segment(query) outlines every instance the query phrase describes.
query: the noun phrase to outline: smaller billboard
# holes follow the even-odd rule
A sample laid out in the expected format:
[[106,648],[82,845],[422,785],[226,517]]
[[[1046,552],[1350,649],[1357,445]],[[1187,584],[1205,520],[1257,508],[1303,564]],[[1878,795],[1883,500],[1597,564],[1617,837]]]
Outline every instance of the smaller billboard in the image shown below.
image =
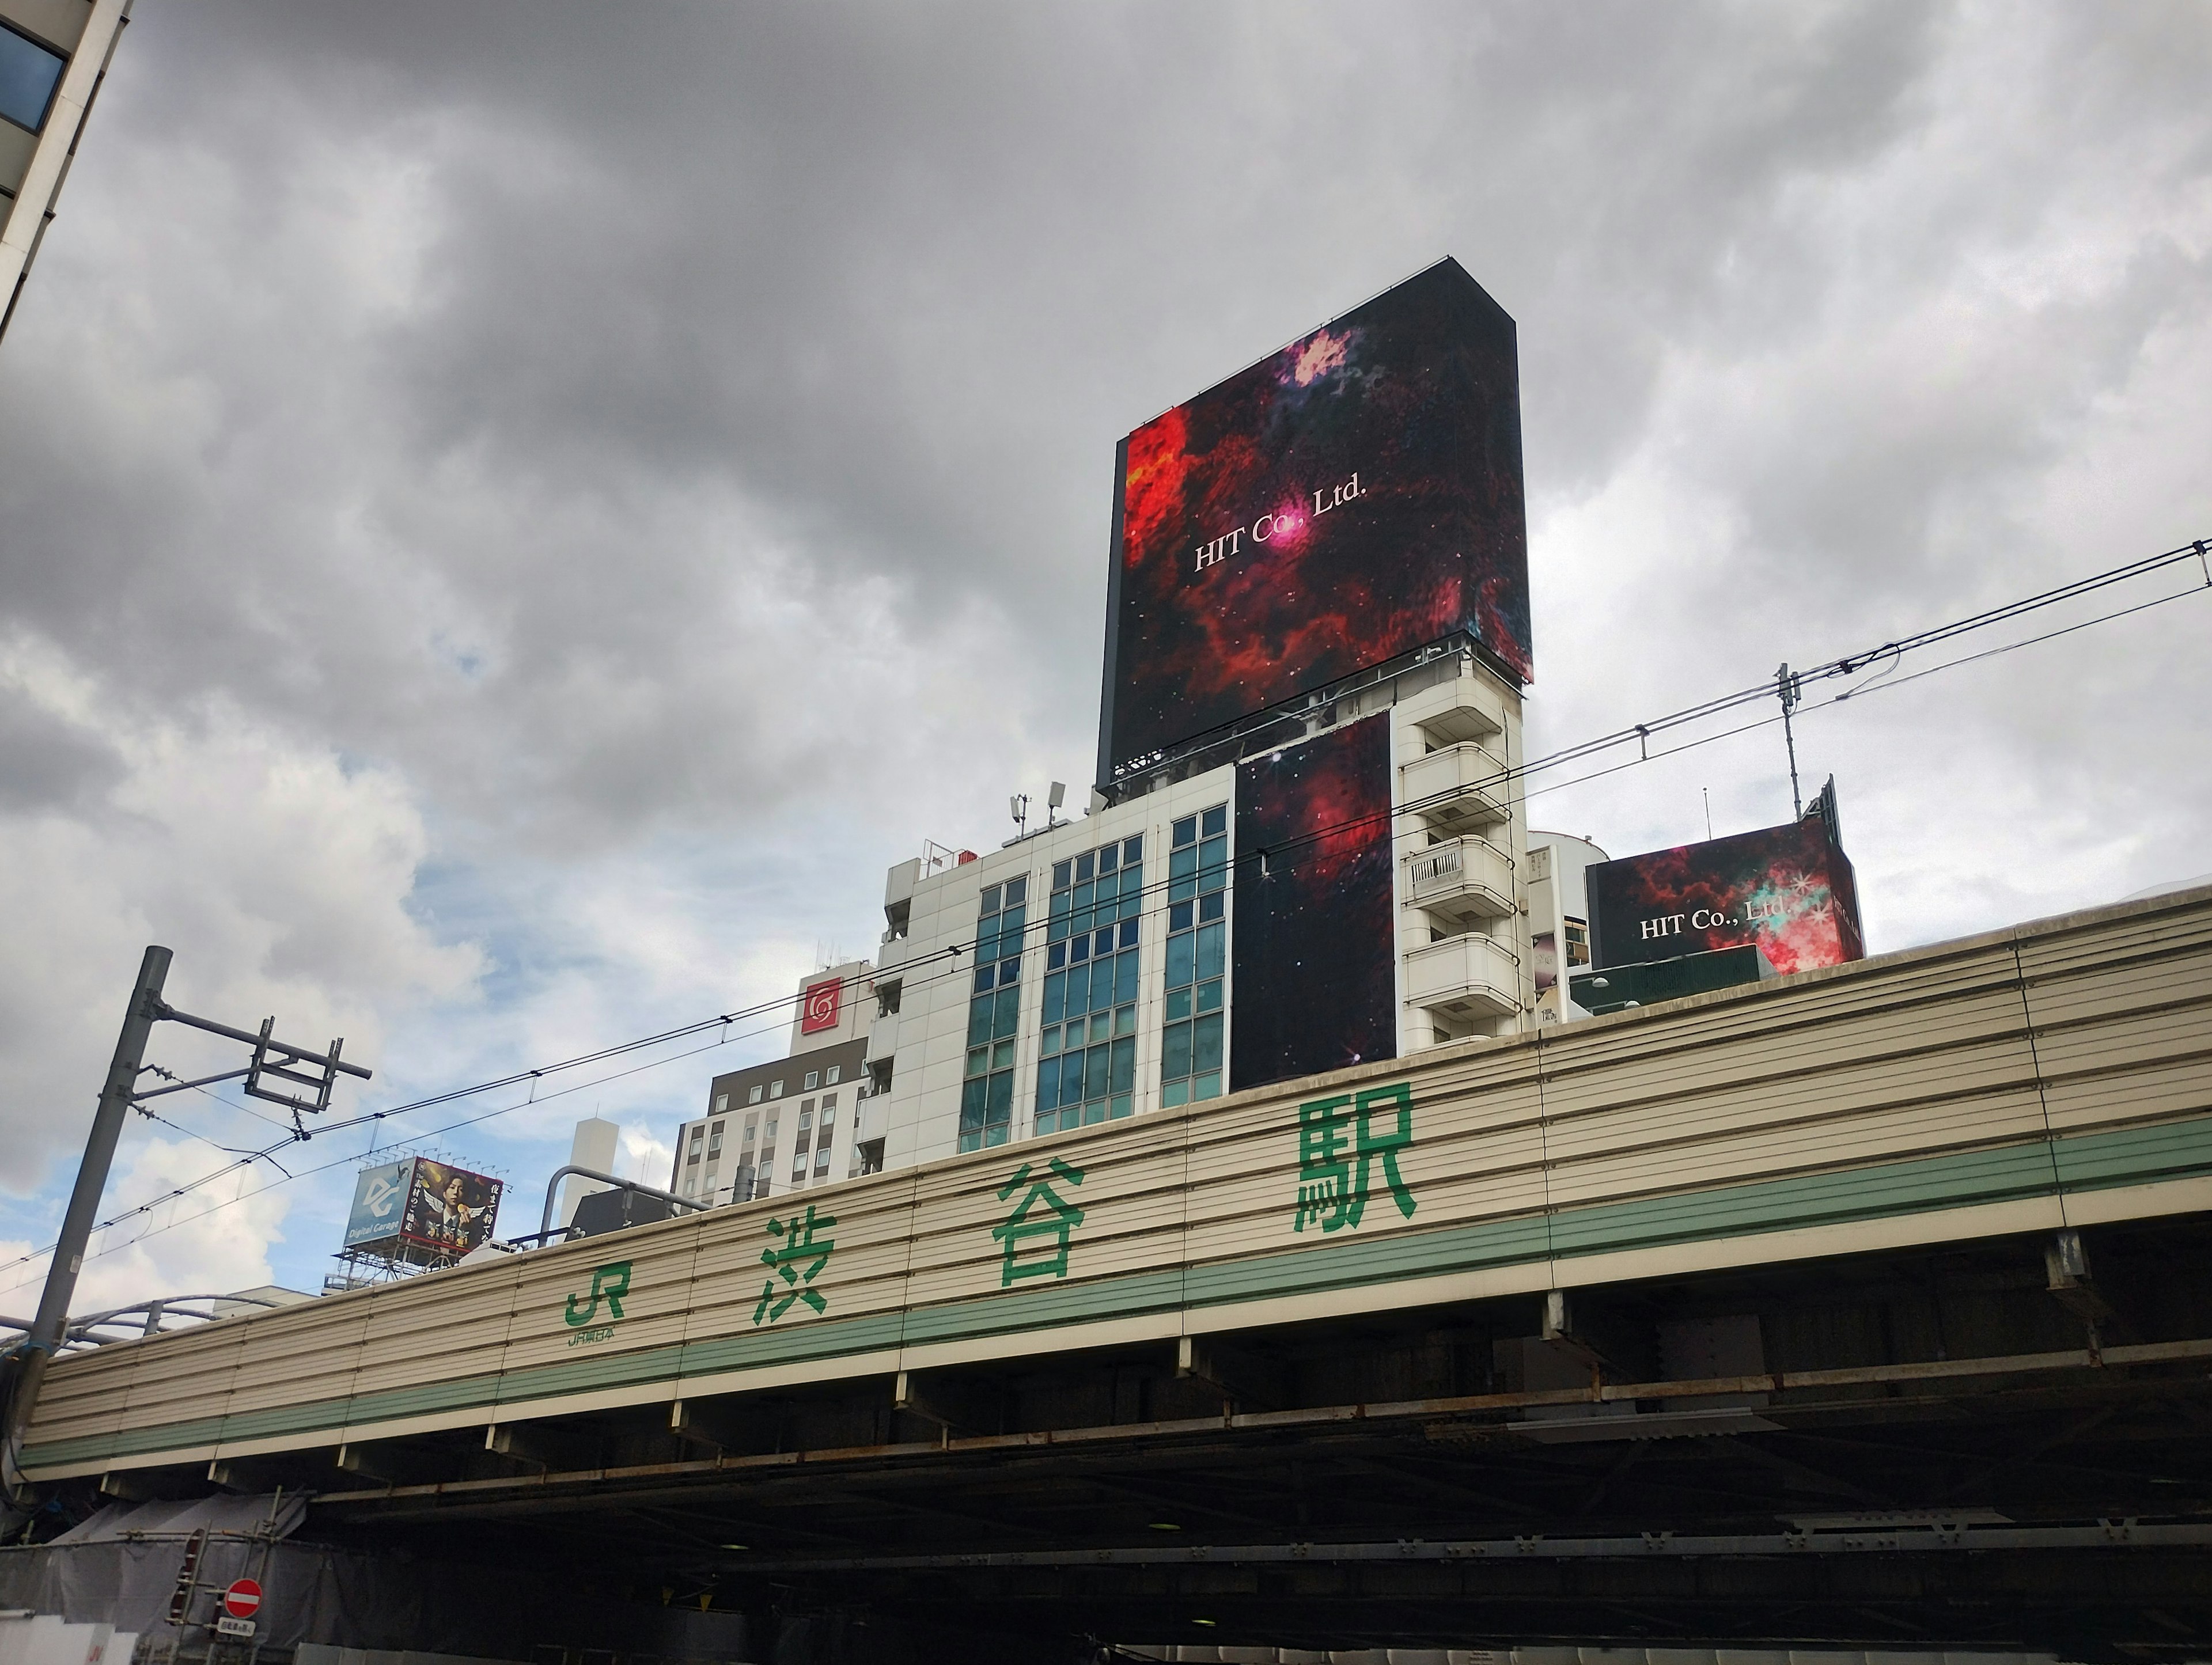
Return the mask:
[[1378,714],[1239,763],[1236,784],[1231,1088],[1237,1091],[1394,1056],[1397,1048],[1389,721]]
[[1586,870],[1595,969],[1676,957],[1718,949],[1756,945],[1777,972],[1784,974],[1863,958],[1865,953],[1852,866],[1823,817],[1814,813],[1796,823],[1593,865]]
[[344,1245],[348,1249],[368,1246],[399,1237],[413,1161],[410,1159],[372,1166],[359,1172],[345,1231]]
[[425,1255],[457,1259],[478,1247],[492,1235],[503,1186],[498,1180],[421,1157],[364,1169],[358,1176],[345,1236],[347,1249],[387,1250],[398,1257],[417,1261]]

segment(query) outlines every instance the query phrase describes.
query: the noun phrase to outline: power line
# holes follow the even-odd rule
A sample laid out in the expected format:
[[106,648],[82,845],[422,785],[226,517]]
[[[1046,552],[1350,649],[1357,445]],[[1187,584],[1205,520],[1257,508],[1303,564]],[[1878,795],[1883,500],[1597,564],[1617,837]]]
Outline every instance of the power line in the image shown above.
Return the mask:
[[[241,1159],[100,1223],[95,1229],[106,1231],[169,1204],[249,1166],[257,1160],[272,1159],[272,1165],[278,1165],[285,1178],[270,1182],[211,1206],[192,1215],[141,1231],[125,1243],[109,1244],[86,1255],[88,1261],[135,1245],[152,1237],[192,1223],[223,1208],[251,1200],[294,1181],[307,1178],[356,1163],[360,1159],[353,1157],[341,1157],[295,1172],[284,1170],[279,1164],[275,1164],[269,1152],[243,1153]],[[538,1103],[544,1103],[722,1047],[732,1041],[772,1032],[778,1024],[717,1040],[703,1046],[581,1082],[422,1133],[413,1142],[419,1143],[488,1121]],[[9,1268],[36,1261],[52,1251],[53,1244],[6,1263]],[[271,1151],[283,1148],[282,1144],[270,1147]],[[191,1132],[179,1127],[178,1132]]]
[[[1797,684],[1858,675],[1879,663],[1899,664],[1905,654],[2196,558],[2205,573],[2206,583],[2027,639],[1953,659],[1892,681],[1886,676],[1803,708],[1820,709],[1973,662],[2018,650],[2212,589],[2212,564],[2205,539],[2199,540],[1796,672]],[[1375,820],[1417,817],[1476,791],[1510,786],[1536,774],[1635,742],[1638,757],[1522,794],[1522,801],[1772,725],[1779,717],[1763,718],[1652,753],[1650,738],[1774,696],[1775,684],[1763,682],[1563,749],[1481,779],[1378,813],[1316,828],[1272,848],[1293,848]],[[532,1093],[526,1101],[423,1134],[424,1138],[474,1125],[539,1101],[537,1087],[546,1077],[721,1027],[725,1033],[713,1046],[726,1043],[728,1024],[793,1006],[802,997],[792,994],[498,1079],[362,1115],[315,1130],[325,1133],[371,1124],[502,1088],[529,1084]],[[311,1134],[302,1132],[259,1151],[240,1153],[239,1161],[100,1223],[94,1229],[106,1230],[191,1193]],[[908,971],[940,957],[954,963],[945,970],[926,975],[916,987],[970,974],[958,969],[958,957],[975,945],[953,945],[900,967],[902,986]],[[1140,898],[1165,891],[1172,878],[1139,887]],[[1024,924],[1024,952],[1030,931],[1048,931],[1050,920]],[[19,1266],[52,1251],[52,1244],[6,1264]],[[642,1069],[714,1048],[711,1045],[637,1067]],[[301,1171],[307,1176],[343,1164],[342,1160]],[[543,1096],[551,1099],[578,1089],[568,1087]],[[632,1069],[601,1079],[609,1081],[638,1071]]]

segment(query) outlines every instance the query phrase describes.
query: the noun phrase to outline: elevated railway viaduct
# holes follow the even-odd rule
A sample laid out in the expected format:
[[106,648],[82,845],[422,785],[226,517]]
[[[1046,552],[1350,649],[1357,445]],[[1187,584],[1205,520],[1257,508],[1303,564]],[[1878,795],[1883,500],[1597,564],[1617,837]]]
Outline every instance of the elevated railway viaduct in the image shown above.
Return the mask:
[[876,1176],[792,1203],[775,1199],[66,1358],[51,1372],[23,1460],[59,1496],[174,1496],[213,1487],[311,1492],[310,1536],[420,1549],[637,1598],[869,1622],[929,1656],[1061,1657],[1083,1640],[1323,1648],[1580,1644],[2053,1649],[2078,1658],[2201,1657],[2212,1630],[2212,890],[2058,919],[1500,1042],[1480,1042]]

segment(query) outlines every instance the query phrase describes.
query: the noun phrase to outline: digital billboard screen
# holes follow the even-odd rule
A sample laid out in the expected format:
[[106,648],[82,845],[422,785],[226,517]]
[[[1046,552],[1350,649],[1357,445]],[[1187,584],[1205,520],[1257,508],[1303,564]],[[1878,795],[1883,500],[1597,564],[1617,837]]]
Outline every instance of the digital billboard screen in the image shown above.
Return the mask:
[[1239,764],[1236,783],[1231,1087],[1239,1090],[1396,1055],[1394,891],[1389,789],[1389,731],[1388,717],[1377,714]]
[[1818,814],[1799,822],[1590,866],[1586,871],[1595,968],[1604,969],[1754,943],[1780,974],[1863,958],[1863,943],[1852,865]]
[[1525,683],[1532,667],[1515,325],[1458,263],[1445,259],[1139,428],[1121,443],[1098,763],[1102,786],[1181,743],[1451,635],[1470,633],[1504,673]]

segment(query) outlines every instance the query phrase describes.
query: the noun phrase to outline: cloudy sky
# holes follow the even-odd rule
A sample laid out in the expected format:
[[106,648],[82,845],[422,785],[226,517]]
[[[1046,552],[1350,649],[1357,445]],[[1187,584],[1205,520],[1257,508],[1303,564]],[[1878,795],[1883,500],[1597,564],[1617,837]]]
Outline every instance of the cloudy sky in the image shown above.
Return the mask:
[[[1115,440],[1140,421],[1443,254],[1455,255],[1519,321],[1535,608],[1534,752],[2212,532],[2212,13],[2201,5],[574,5],[140,2],[0,361],[0,1237],[5,1261],[49,1241],[143,945],[173,947],[173,1000],[218,1018],[345,1047],[379,1073],[346,1106],[369,1109],[782,995],[824,956],[873,945],[884,868],[934,840],[984,848],[1004,836],[1006,793],[1089,779]],[[1811,780],[1835,773],[1875,950],[2014,922],[2212,870],[2207,596],[1808,715],[1798,744]],[[319,1284],[365,1132],[308,1145],[138,1219],[88,1267],[79,1310],[167,1290]],[[780,1050],[777,1026],[517,1109],[512,1092],[397,1120],[376,1137],[504,1171],[523,1215],[583,1113],[623,1120],[634,1172],[653,1170],[712,1073]],[[1722,833],[1788,817],[1780,738],[1767,731],[1537,799],[1533,821],[1635,850]],[[108,1206],[157,1199],[274,1130],[216,1097],[185,1093],[128,1132]],[[0,1267],[0,1312],[27,1310],[35,1263]],[[2107,598],[2077,617],[2202,581],[2192,569]],[[180,1067],[229,1061],[166,1031],[154,1056]]]

